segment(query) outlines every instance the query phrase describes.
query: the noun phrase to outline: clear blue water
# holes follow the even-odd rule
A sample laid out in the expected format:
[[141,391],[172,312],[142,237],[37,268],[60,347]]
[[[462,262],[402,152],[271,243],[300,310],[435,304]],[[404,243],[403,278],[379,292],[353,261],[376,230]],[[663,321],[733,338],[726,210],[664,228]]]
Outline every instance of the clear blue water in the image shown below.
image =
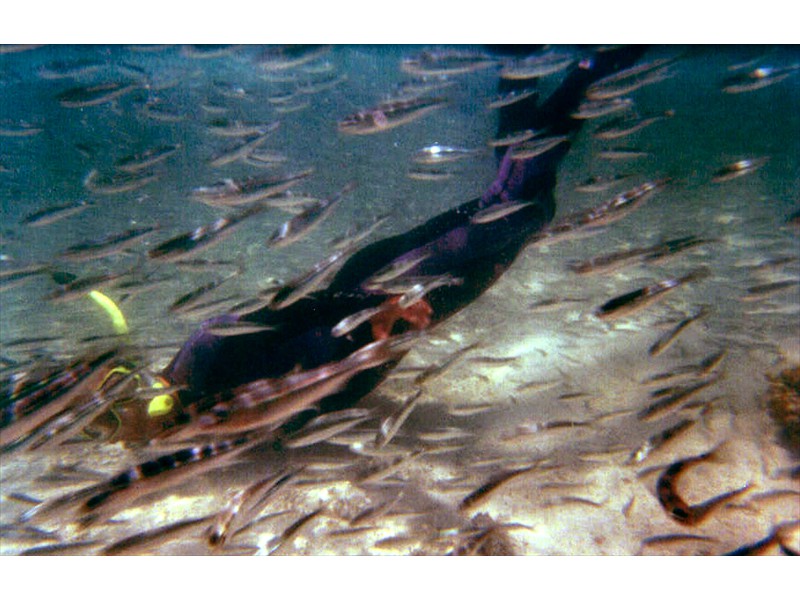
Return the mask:
[[[800,292],[797,286],[755,303],[741,300],[753,285],[800,278],[798,260],[769,271],[752,267],[774,257],[800,258],[798,229],[787,221],[800,207],[800,70],[769,87],[740,94],[723,93],[720,86],[735,65],[786,67],[800,63],[797,47],[653,47],[642,60],[678,56],[667,79],[631,93],[641,115],[674,110],[676,115],[623,139],[605,142],[591,136],[600,119],[586,124],[561,168],[557,190],[558,217],[608,200],[614,192],[583,194],[574,188],[590,176],[633,172],[632,184],[666,175],[673,180],[639,210],[595,236],[526,250],[508,273],[475,304],[441,327],[404,362],[404,367],[436,363],[460,348],[479,341],[481,355],[516,358],[501,366],[463,360],[427,385],[425,400],[403,428],[405,448],[413,448],[416,434],[448,425],[471,437],[470,451],[417,457],[395,480],[417,517],[387,522],[378,533],[326,539],[320,532],[338,528],[333,517],[316,522],[317,539],[300,538],[288,553],[439,553],[449,548],[431,541],[430,532],[458,521],[448,510],[494,471],[474,465],[493,458],[498,470],[539,460],[555,469],[554,479],[544,474],[506,486],[484,509],[497,521],[526,523],[532,529],[510,532],[518,552],[528,554],[632,554],[653,549],[640,543],[653,536],[682,530],[662,514],[654,495],[654,476],[640,471],[729,442],[720,466],[686,483],[699,487],[694,502],[754,480],[757,494],[799,487],[784,474],[798,459],[776,441],[775,426],[764,411],[765,375],[800,362]],[[352,180],[359,185],[322,226],[286,249],[267,249],[266,238],[290,215],[275,208],[250,220],[232,236],[197,257],[240,261],[246,269],[216,293],[246,300],[275,279],[288,280],[330,253],[329,242],[355,224],[390,215],[371,240],[401,232],[482,192],[494,178],[496,163],[486,144],[494,135],[496,115],[485,106],[496,93],[499,66],[427,81],[440,87],[449,105],[408,124],[375,135],[351,136],[337,132],[337,121],[388,98],[414,79],[400,70],[402,59],[420,54],[422,46],[336,46],[306,64],[269,73],[257,65],[258,47],[242,46],[210,59],[182,47],[49,46],[0,55],[0,129],[35,134],[0,136],[0,204],[3,270],[44,262],[80,276],[128,271],[166,279],[157,287],[120,304],[150,368],[161,369],[199,321],[176,318],[166,310],[179,296],[212,279],[215,272],[195,273],[146,260],[145,250],[179,233],[210,223],[227,212],[191,200],[192,189],[226,179],[315,169],[293,192],[325,198]],[[53,336],[45,351],[56,358],[72,358],[85,349],[80,339],[110,333],[108,319],[85,296],[57,304],[44,299],[56,284],[45,275],[0,292],[0,349],[7,362],[25,364],[29,355],[10,344],[24,337]],[[625,457],[658,429],[625,417],[645,402],[640,382],[649,375],[695,361],[722,347],[728,350],[723,374],[703,399],[722,398],[703,413],[687,411],[697,424],[692,432],[637,469],[624,465]],[[788,501],[747,501],[717,512],[698,531],[716,541],[656,546],[656,553],[720,553],[765,536],[774,524],[799,518],[795,496]],[[667,263],[622,269],[607,275],[581,277],[567,271],[565,262],[691,234],[717,240]],[[210,129],[213,118],[281,124],[261,148],[285,155],[286,161],[267,169],[237,161],[219,168],[208,165],[212,155],[237,141],[215,136]],[[590,316],[593,309],[614,296],[699,266],[710,267],[711,277],[610,326]],[[34,495],[54,494],[33,481],[36,470],[79,453],[83,464],[114,472],[140,455],[127,449],[89,446],[35,458],[28,473],[17,458],[3,462],[3,484]],[[83,183],[92,168],[107,176],[121,158],[166,144],[180,144],[180,150],[153,169],[158,179],[133,191],[110,195],[92,193]],[[146,510],[132,517],[131,532],[221,506],[245,477],[238,471],[228,482],[190,489],[149,515]],[[353,515],[391,493],[339,484],[299,489],[286,504],[300,513],[328,501],[338,516]],[[65,247],[141,225],[159,225],[159,231],[125,253],[76,265],[56,259]],[[410,179],[413,152],[435,143],[477,150],[473,156],[444,167],[452,176],[440,181]],[[64,107],[57,98],[67,89],[110,81],[136,81],[137,87],[114,101],[80,108]],[[646,350],[664,330],[701,305],[710,307],[710,315],[656,360]],[[506,441],[520,424],[568,419],[581,420],[617,413],[620,419]],[[95,204],[79,214],[39,228],[21,224],[23,217],[46,207],[85,200]],[[736,160],[769,156],[763,168],[730,182],[711,183],[712,173]],[[366,401],[385,408],[407,396],[410,383],[399,377],[389,381]],[[614,145],[647,150],[647,157],[626,161],[603,160],[599,152]],[[453,417],[451,407],[495,403],[498,409],[470,417]],[[518,393],[519,385],[534,380],[557,383],[540,393]],[[537,301],[578,298],[546,313],[529,308]],[[159,121],[142,109],[155,101],[176,119]],[[537,493],[555,482],[575,484],[578,493]],[[0,539],[3,554],[15,554],[33,543]],[[53,79],[58,63],[92,67]],[[204,545],[166,546],[161,551],[198,553]],[[3,523],[11,520],[20,507],[4,498]],[[539,82],[543,92],[555,87],[562,75],[551,75]],[[591,499],[600,508],[562,500],[572,495]],[[395,535],[409,538],[381,548],[375,541]],[[482,52],[479,46],[437,49]],[[261,534],[248,542],[265,548]],[[121,300],[111,285],[103,290]]]

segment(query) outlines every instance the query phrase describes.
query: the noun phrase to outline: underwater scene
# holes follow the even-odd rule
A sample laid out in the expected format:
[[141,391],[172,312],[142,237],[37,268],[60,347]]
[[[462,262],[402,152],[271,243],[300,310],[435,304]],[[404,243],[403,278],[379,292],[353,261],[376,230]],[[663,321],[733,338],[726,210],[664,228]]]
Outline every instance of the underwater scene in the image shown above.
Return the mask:
[[800,551],[800,65],[799,46],[180,45],[0,45],[0,555],[797,555]]

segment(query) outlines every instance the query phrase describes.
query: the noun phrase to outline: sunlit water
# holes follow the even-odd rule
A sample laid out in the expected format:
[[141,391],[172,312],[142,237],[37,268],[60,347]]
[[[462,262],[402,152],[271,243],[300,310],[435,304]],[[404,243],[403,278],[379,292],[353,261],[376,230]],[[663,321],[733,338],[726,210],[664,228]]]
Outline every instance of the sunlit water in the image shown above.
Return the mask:
[[[305,480],[282,491],[264,512],[278,513],[235,539],[242,552],[268,553],[273,539],[304,514],[326,508],[279,550],[288,554],[447,553],[457,544],[455,532],[480,512],[509,525],[507,549],[523,554],[720,554],[765,538],[776,525],[800,519],[800,486],[790,473],[799,458],[778,442],[778,429],[766,411],[767,376],[800,362],[800,286],[791,287],[762,300],[742,301],[749,287],[800,277],[800,237],[787,218],[800,208],[800,72],[764,89],[729,95],[719,89],[731,66],[757,58],[755,65],[790,65],[800,61],[796,48],[651,48],[643,60],[682,54],[667,79],[630,94],[641,115],[674,110],[676,115],[620,140],[604,142],[590,135],[600,120],[587,122],[559,172],[557,217],[591,207],[648,178],[671,177],[670,183],[638,210],[594,236],[524,249],[514,266],[482,298],[422,339],[397,370],[438,364],[469,344],[480,344],[423,385],[421,400],[391,444],[397,456],[368,457],[328,443],[278,456],[266,451],[218,474],[191,482],[117,515],[124,523],[61,531],[61,542],[95,541],[77,552],[89,553],[134,532],[219,510],[237,490],[287,464],[310,464]],[[288,280],[330,253],[329,242],[355,224],[390,215],[371,240],[401,232],[482,192],[494,178],[495,162],[485,143],[494,135],[495,114],[485,106],[496,93],[498,67],[447,78],[448,106],[390,131],[360,137],[337,133],[337,120],[382,101],[411,78],[400,71],[400,59],[420,53],[421,47],[335,47],[307,65],[267,74],[256,65],[257,48],[242,47],[216,58],[199,58],[179,47],[159,49],[58,46],[0,55],[0,126],[42,128],[30,137],[0,137],[3,269],[43,262],[82,276],[131,270],[167,280],[122,304],[135,344],[144,348],[150,368],[160,370],[199,322],[177,318],[166,310],[178,297],[217,276],[153,264],[144,257],[147,248],[227,213],[191,200],[191,190],[227,178],[315,169],[294,191],[325,198],[352,180],[359,184],[321,227],[288,248],[268,249],[264,241],[290,214],[273,209],[251,219],[232,236],[197,256],[210,259],[238,259],[245,269],[214,295],[248,299],[275,279]],[[0,293],[0,341],[7,364],[26,363],[27,353],[7,344],[23,338],[48,336],[47,354],[68,359],[87,350],[82,338],[111,334],[108,318],[86,297],[53,304],[43,298],[56,287],[49,277],[38,276]],[[2,524],[10,524],[27,506],[7,496],[14,491],[43,499],[87,483],[48,485],[40,476],[59,463],[112,474],[156,452],[83,442],[55,452],[2,457]],[[207,163],[217,151],[236,142],[210,134],[211,105],[244,122],[281,122],[262,147],[288,157],[277,167],[260,168],[238,161],[216,169]],[[636,413],[652,402],[645,378],[699,361],[720,350],[728,351],[712,384],[658,420],[643,422]],[[693,466],[680,479],[679,490],[691,505],[749,484],[749,489],[690,528],[669,518],[657,500],[658,475],[673,462],[721,445],[716,458]],[[180,150],[155,168],[159,179],[134,191],[111,195],[92,194],[82,184],[92,168],[109,174],[116,160],[164,144],[181,144]],[[566,262],[690,235],[711,240],[660,264],[629,266],[604,275],[576,275]],[[705,265],[710,275],[627,317],[606,324],[591,311],[615,296]],[[161,228],[127,253],[76,265],[54,259],[65,247],[142,224]],[[439,182],[410,179],[413,151],[435,143],[479,150],[475,155],[444,167],[453,175]],[[55,97],[66,89],[111,80],[148,82],[113,102],[81,108],[62,107]],[[397,376],[361,402],[388,415],[415,390],[411,378]],[[19,223],[38,209],[79,200],[95,202],[80,214],[39,228]],[[537,466],[505,484],[470,511],[458,510],[459,502],[500,471]],[[640,462],[628,459],[649,437],[687,417],[693,425]],[[662,334],[703,306],[709,315],[688,328],[666,352],[652,358],[647,350]],[[729,182],[711,183],[712,173],[737,159],[770,157],[764,168]],[[361,511],[401,496],[395,507],[360,531],[332,536]],[[608,192],[585,194],[574,189],[590,175],[631,173],[635,176]],[[201,529],[154,550],[170,554],[209,553]],[[58,79],[42,77],[42,66],[81,60],[99,65],[90,72]],[[9,533],[0,538],[1,553],[13,555],[47,542]],[[404,455],[407,460],[379,484],[357,484],[359,478]],[[615,146],[636,147],[649,155],[626,161],[603,160],[598,152]],[[158,121],[142,109],[155,98],[175,119]],[[779,257],[795,258],[774,269],[755,269],[760,262]],[[575,422],[574,426],[535,431],[534,423]],[[454,439],[432,443],[431,433],[447,429]],[[651,538],[673,534],[698,535],[654,543]],[[330,84],[308,94],[296,90],[321,81]],[[544,92],[558,84],[559,74],[540,82]],[[378,430],[377,417],[359,427],[366,432]],[[293,91],[289,105],[274,101]]]

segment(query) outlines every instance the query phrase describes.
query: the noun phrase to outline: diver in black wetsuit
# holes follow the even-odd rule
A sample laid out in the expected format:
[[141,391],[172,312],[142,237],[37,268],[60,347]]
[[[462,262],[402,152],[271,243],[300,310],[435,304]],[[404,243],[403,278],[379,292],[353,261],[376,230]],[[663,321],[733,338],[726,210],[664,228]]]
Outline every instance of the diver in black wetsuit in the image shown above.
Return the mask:
[[[481,197],[464,203],[403,234],[373,243],[354,254],[343,266],[328,287],[281,309],[264,308],[240,317],[228,315],[213,319],[198,330],[177,354],[162,375],[169,384],[186,388],[180,393],[181,405],[187,406],[213,394],[257,379],[282,377],[298,368],[305,370],[342,359],[375,340],[410,329],[424,329],[442,321],[477,299],[512,263],[523,248],[555,215],[556,172],[571,144],[569,140],[534,158],[512,161],[509,149],[502,149],[497,178]],[[571,137],[580,129],[582,121],[572,118],[590,83],[632,65],[644,53],[644,47],[624,47],[597,52],[574,66],[554,93],[541,105],[535,95],[501,109],[498,137],[526,129]],[[399,307],[398,296],[367,284],[372,275],[391,264],[410,266],[402,277],[446,276],[459,283],[437,287],[406,308]],[[322,410],[351,403],[375,387],[397,360],[357,374],[343,391],[324,400]],[[233,322],[238,319],[271,326],[270,331],[227,337],[217,336],[207,330],[210,323]],[[385,306],[381,316],[360,325],[346,335],[335,337],[330,331],[340,320],[365,308]],[[524,202],[525,206],[504,217],[484,223],[472,223],[472,216],[488,207],[505,202]],[[500,81],[500,93],[506,92],[528,82]]]

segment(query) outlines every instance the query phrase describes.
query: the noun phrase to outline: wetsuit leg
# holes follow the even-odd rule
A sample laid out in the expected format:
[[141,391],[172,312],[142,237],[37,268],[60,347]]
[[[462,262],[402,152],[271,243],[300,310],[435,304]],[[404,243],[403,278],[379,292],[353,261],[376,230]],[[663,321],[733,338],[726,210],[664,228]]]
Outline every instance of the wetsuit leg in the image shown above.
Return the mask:
[[[424,300],[431,312],[430,325],[439,323],[478,298],[513,262],[521,250],[555,215],[554,191],[558,166],[570,148],[568,141],[535,158],[511,161],[507,153],[500,162],[497,178],[483,196],[460,205],[403,234],[371,244],[350,257],[328,288],[279,311],[267,308],[245,316],[247,320],[271,325],[273,331],[219,339],[201,328],[168,366],[164,374],[171,383],[190,387],[187,397],[195,398],[261,378],[282,376],[297,366],[307,369],[343,358],[374,339],[367,324],[344,337],[332,337],[331,328],[343,318],[365,308],[377,306],[390,299],[391,294],[364,285],[370,276],[396,260],[422,258],[405,276],[429,277],[447,275],[462,283],[433,289]],[[522,129],[546,130],[548,135],[574,135],[583,123],[571,117],[584,97],[585,90],[592,82],[633,64],[645,50],[640,47],[624,47],[594,54],[573,66],[557,89],[543,104],[532,98],[524,110],[501,108],[499,134]],[[528,206],[510,215],[486,224],[474,224],[470,217],[487,206],[502,201],[526,202]],[[386,371],[386,367],[362,373],[353,380],[353,387],[359,387],[359,395],[372,388],[382,379],[374,373]],[[401,314],[393,334],[409,326]]]

